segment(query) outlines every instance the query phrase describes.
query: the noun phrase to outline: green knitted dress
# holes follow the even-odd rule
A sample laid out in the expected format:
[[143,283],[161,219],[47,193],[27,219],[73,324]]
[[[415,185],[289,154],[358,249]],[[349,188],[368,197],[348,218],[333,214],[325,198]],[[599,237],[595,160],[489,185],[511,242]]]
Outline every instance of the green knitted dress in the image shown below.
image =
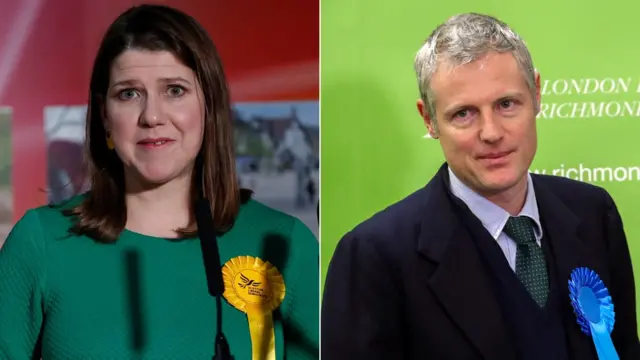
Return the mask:
[[[40,351],[44,360],[118,360],[122,359],[185,360],[203,360],[212,358],[216,323],[215,300],[208,293],[199,239],[176,240],[151,237],[125,230],[115,244],[100,244],[86,237],[68,235],[71,219],[62,215],[60,208],[42,207],[27,212],[14,228],[0,251],[0,360],[27,360]],[[252,200],[243,205],[233,229],[218,239],[222,264],[231,259],[248,256],[270,262],[283,277],[285,297],[273,314],[276,359],[318,359],[319,337],[319,244],[311,231],[297,219]],[[224,331],[236,360],[251,360],[252,347],[247,315],[223,299],[223,321]]]

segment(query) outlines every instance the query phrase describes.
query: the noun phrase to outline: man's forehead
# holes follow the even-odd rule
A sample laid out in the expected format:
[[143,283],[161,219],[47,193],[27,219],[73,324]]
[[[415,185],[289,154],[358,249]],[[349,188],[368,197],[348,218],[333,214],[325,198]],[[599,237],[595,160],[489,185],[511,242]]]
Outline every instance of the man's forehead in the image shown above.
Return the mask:
[[461,63],[442,59],[438,64],[431,82],[432,87],[441,87],[442,85],[457,86],[467,84],[474,81],[499,80],[513,79],[514,75],[521,76],[522,74],[514,57],[508,53],[496,53],[482,56],[472,61]]

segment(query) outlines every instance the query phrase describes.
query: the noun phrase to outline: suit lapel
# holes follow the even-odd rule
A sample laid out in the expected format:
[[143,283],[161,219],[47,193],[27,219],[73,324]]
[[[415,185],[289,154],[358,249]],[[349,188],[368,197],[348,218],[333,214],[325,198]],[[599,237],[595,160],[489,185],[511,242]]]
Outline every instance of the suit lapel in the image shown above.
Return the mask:
[[429,261],[437,263],[437,268],[428,281],[428,285],[439,300],[444,309],[459,326],[471,342],[486,359],[515,359],[515,351],[507,335],[502,314],[498,300],[491,289],[492,287],[472,238],[462,221],[458,218],[448,195],[446,168],[446,164],[424,190],[425,204],[424,214],[438,214],[438,221],[432,221],[431,215],[427,215],[422,224],[417,250]]
[[580,220],[562,200],[536,175],[532,175],[534,187],[543,228],[547,233],[544,237],[544,241],[549,241],[554,255],[560,301],[571,354],[574,359],[591,359],[596,357],[595,352],[591,338],[582,332],[577,324],[569,298],[568,282],[572,271],[577,268],[585,266],[596,270],[598,266],[594,262],[585,245],[580,238]]

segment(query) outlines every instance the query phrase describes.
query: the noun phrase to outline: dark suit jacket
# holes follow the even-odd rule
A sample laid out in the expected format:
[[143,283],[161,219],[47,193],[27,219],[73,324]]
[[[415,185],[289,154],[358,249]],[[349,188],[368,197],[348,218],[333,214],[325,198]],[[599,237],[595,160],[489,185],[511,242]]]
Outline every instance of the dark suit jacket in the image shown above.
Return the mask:
[[[448,360],[457,359],[516,360],[515,346],[508,337],[506,325],[496,296],[490,289],[490,279],[470,234],[453,208],[446,163],[427,186],[375,215],[344,236],[338,244],[328,270],[322,304],[322,357],[333,360],[420,359]],[[604,189],[564,178],[532,174],[541,219],[555,253],[557,273],[560,279],[567,279],[575,268],[585,266],[597,272],[608,287],[615,306],[616,319],[612,339],[621,359],[640,359],[640,347],[637,334],[634,280],[630,256],[621,219],[613,200]],[[591,338],[581,332],[577,324],[569,301],[568,288],[561,285],[561,298],[567,299],[563,311],[568,347],[572,358],[578,360],[598,359]]]

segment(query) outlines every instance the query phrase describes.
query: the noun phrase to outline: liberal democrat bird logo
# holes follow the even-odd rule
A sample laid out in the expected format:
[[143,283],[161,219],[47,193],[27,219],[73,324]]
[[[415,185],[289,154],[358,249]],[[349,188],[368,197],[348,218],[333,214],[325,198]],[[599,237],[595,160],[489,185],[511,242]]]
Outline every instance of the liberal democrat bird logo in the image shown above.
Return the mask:
[[237,284],[242,288],[245,288],[251,286],[256,287],[260,286],[261,282],[257,282],[254,280],[250,279],[243,274],[240,274],[241,280],[242,282]]

